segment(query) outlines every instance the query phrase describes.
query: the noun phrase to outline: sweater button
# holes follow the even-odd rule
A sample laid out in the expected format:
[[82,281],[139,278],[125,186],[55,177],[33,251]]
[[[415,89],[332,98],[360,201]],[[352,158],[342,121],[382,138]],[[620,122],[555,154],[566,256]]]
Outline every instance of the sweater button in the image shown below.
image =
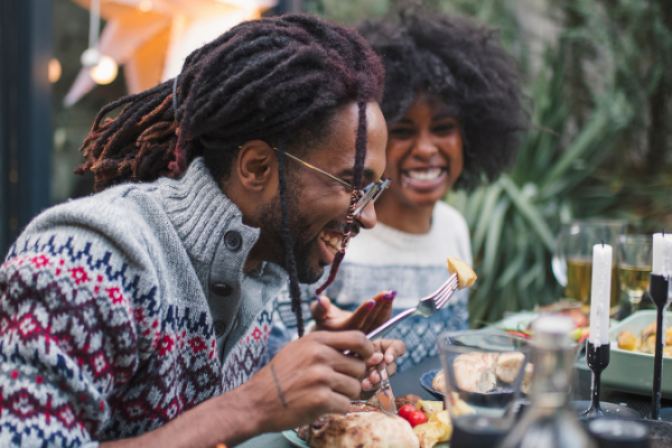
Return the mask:
[[220,320],[218,320],[213,323],[213,327],[215,332],[215,335],[218,337],[225,333],[226,327],[226,323]]
[[214,283],[211,287],[211,289],[215,294],[219,296],[226,297],[230,295],[232,293],[233,289],[232,287],[225,283]]
[[226,247],[230,250],[235,252],[241,249],[242,243],[242,238],[240,234],[234,231],[228,231],[224,236],[224,240]]

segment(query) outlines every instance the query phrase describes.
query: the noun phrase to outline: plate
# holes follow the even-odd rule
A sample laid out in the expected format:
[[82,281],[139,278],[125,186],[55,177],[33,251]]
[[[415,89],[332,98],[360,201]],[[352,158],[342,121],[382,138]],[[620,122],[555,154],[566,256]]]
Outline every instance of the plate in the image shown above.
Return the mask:
[[[628,331],[638,336],[645,327],[656,320],[656,310],[643,310],[633,314],[627,318],[611,327],[609,337],[611,345],[609,366],[601,373],[601,383],[610,388],[616,390],[650,396],[652,391],[652,386],[654,355],[620,349],[617,342],[618,334],[623,331]],[[662,398],[672,399],[672,357],[663,357]],[[577,362],[577,368],[589,370],[584,357]],[[667,313],[666,317],[668,329],[672,322],[672,313]]]
[[529,327],[530,323],[536,319],[540,314],[535,312],[527,311],[522,311],[504,318],[493,325],[498,328],[502,328],[511,329],[519,331],[525,331]]
[[[305,441],[299,438],[295,430],[287,430],[282,432],[282,435],[294,446],[302,448],[310,448]],[[433,448],[449,448],[449,443],[439,443]]]
[[427,372],[421,376],[420,381],[422,387],[435,397],[440,400],[444,400],[444,394],[433,389],[432,384],[433,380],[436,375],[441,369],[435,369]]
[[292,430],[286,430],[282,432],[282,434],[291,444],[297,447],[308,448],[310,448],[309,447],[304,440],[300,439],[297,434],[296,431]]

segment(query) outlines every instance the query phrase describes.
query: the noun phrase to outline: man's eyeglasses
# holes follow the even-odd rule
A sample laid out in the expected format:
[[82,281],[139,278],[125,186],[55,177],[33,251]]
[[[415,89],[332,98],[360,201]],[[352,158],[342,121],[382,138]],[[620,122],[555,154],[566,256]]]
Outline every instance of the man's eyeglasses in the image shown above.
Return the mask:
[[[389,178],[385,180],[380,180],[370,183],[362,189],[357,191],[358,199],[352,216],[359,216],[367,205],[376,201],[380,195],[389,185],[390,180]],[[351,184],[335,176],[300,159],[284,151],[285,155],[309,168],[314,170],[326,176],[349,189],[354,192],[355,188]],[[277,152],[277,148],[274,148]]]

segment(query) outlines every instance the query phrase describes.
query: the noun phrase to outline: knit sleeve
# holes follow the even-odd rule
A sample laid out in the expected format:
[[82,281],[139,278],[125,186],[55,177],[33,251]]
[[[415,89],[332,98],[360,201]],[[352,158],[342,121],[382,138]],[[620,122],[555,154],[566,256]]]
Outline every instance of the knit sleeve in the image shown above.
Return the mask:
[[143,301],[153,300],[152,272],[125,255],[118,245],[91,229],[64,226],[21,238],[12,248],[0,270],[0,447],[96,447],[96,436],[110,416],[110,398],[137,372],[141,345],[150,343],[151,329],[143,327]]

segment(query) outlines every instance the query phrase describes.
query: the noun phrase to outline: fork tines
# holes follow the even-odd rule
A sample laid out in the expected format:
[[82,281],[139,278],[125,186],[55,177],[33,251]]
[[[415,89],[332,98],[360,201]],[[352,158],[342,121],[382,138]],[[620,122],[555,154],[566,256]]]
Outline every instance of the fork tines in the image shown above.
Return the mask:
[[457,288],[458,280],[456,275],[452,275],[437,291],[434,295],[434,303],[437,310],[442,308],[447,302],[456,288]]

